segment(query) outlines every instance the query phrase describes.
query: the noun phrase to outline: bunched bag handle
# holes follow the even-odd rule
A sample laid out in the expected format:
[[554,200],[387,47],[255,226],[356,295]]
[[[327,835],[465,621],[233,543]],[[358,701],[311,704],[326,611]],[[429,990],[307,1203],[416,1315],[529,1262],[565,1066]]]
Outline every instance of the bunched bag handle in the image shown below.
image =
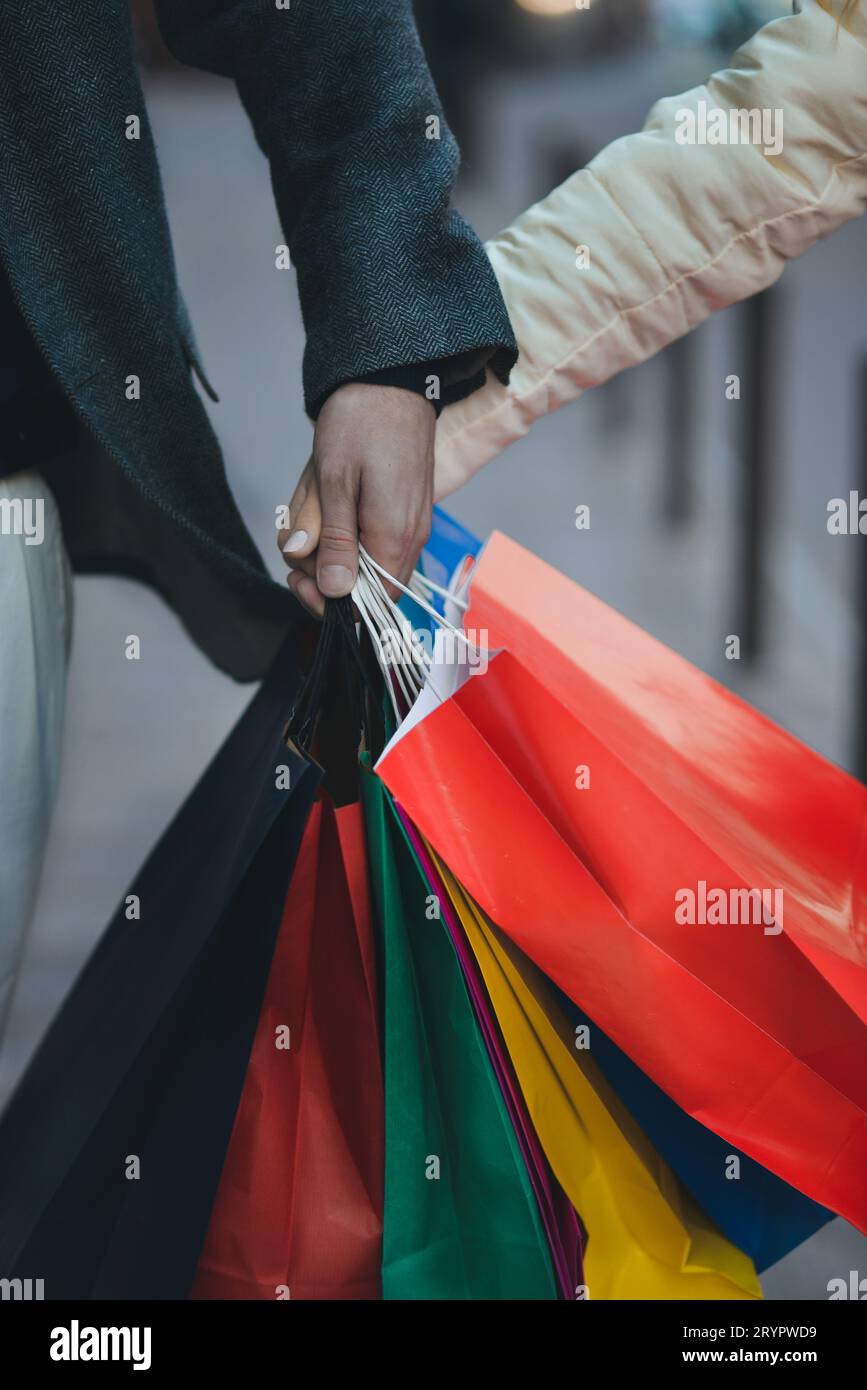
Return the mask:
[[[396,724],[400,724],[424,688],[432,665],[432,655],[418,639],[409,618],[387,592],[384,580],[408,596],[437,624],[472,649],[468,637],[432,605],[435,594],[464,609],[467,603],[416,570],[407,585],[393,577],[360,545],[358,575],[351,596],[327,600],[321,630],[311,666],[286,725],[286,737],[304,754],[310,757],[321,727],[323,734],[331,723],[339,723],[357,747],[372,745],[371,733],[381,736],[381,715],[383,688],[387,691]],[[361,621],[356,623],[353,602]]]
[[430,601],[435,593],[464,610],[468,603],[415,570],[408,586],[389,574],[363,547],[359,547],[359,573],[352,595],[371,640],[371,645],[382,671],[397,723],[401,722],[425,685],[432,665],[432,656],[415,636],[411,621],[386,591],[383,579],[411,598],[441,628],[448,631],[469,649],[474,649],[473,644],[463,631],[452,624]]
[[369,667],[363,659],[349,597],[326,600],[325,613],[312,664],[290,714],[285,734],[304,755],[310,755],[322,714],[336,699],[342,702],[342,711],[348,724],[358,732],[359,742],[363,739],[367,728],[367,694],[378,696]]

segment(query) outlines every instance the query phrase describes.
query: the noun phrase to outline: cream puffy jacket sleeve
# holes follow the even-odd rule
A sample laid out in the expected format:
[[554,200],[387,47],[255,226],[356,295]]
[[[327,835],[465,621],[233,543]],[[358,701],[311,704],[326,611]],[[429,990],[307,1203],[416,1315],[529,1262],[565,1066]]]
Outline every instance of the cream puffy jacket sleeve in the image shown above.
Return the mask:
[[[688,93],[658,101],[641,132],[618,140],[486,245],[514,325],[521,355],[507,387],[495,381],[441,414],[437,432],[436,493],[443,498],[529,428],[535,419],[650,356],[719,309],[763,289],[778,278],[784,265],[867,207],[867,0],[859,0],[839,24],[843,0],[802,0],[798,12],[769,23],[736,53],[731,65]],[[783,110],[783,146],[777,157],[752,144],[680,144],[675,137],[679,111],[710,108]],[[589,246],[590,266],[576,269],[576,247]]]

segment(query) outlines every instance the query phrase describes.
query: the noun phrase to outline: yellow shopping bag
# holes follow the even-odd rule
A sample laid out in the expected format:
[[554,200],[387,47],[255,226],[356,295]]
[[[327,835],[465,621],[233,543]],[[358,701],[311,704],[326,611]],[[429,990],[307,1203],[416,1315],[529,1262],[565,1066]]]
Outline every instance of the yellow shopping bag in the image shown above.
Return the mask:
[[584,1264],[590,1299],[751,1300],[763,1297],[752,1261],[719,1232],[692,1199],[617,1098],[587,1052],[575,1051],[571,1030],[541,972],[500,933],[430,849],[479,966],[534,1126],[555,1176],[581,1216],[588,1235]]

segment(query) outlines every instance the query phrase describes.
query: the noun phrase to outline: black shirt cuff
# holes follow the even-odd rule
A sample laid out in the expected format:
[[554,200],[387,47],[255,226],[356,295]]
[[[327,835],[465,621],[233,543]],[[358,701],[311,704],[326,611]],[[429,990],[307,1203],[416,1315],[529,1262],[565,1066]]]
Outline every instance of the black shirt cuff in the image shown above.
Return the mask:
[[436,363],[387,367],[352,379],[360,383],[402,388],[423,396],[433,407],[438,418],[445,403],[442,398],[442,384]]

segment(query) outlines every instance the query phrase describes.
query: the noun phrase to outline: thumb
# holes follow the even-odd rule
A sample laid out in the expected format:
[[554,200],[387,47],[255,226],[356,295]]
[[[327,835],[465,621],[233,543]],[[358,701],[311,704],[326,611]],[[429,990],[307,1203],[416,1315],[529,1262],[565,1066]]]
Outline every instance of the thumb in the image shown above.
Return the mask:
[[349,595],[356,580],[358,565],[357,503],[352,482],[347,474],[332,475],[327,473],[319,478],[321,525],[317,558],[317,585],[324,596],[334,598]]
[[314,561],[312,557],[319,543],[321,524],[321,511],[319,495],[315,482],[311,482],[306,495],[301,503],[291,512],[292,520],[292,529],[281,547],[286,563],[296,569],[303,569],[312,576],[314,572]]

